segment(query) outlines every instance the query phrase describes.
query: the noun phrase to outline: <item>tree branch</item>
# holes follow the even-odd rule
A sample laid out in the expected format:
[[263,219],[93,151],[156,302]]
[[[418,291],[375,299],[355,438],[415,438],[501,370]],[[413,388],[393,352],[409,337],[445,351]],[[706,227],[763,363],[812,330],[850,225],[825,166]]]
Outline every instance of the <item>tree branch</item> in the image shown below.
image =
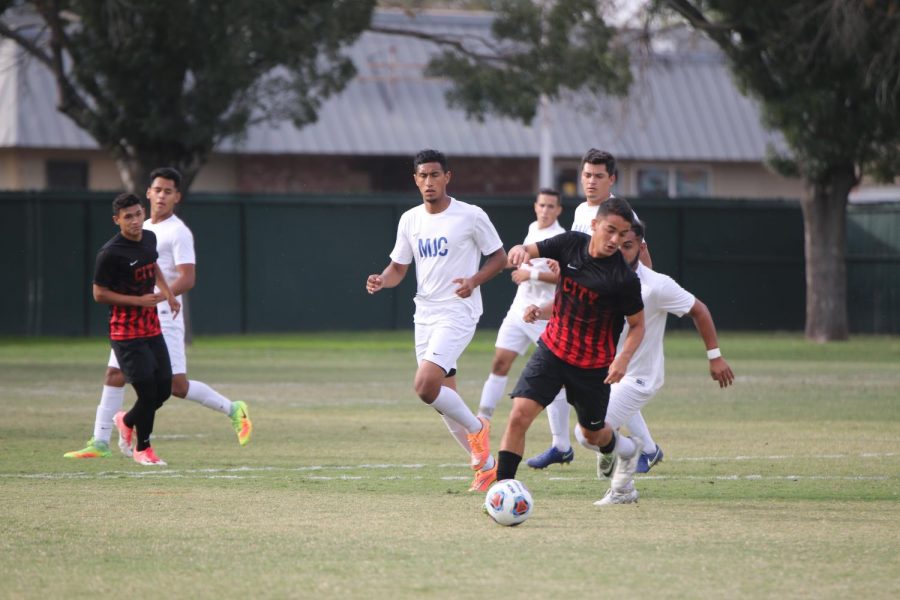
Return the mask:
[[456,38],[420,32],[407,29],[381,26],[370,26],[367,31],[389,35],[400,36],[426,40],[441,46],[447,46],[452,48],[461,54],[480,62],[503,62],[499,49],[486,40],[479,38],[479,41],[489,48],[496,52],[493,54],[485,54],[473,51],[466,46],[463,42]]

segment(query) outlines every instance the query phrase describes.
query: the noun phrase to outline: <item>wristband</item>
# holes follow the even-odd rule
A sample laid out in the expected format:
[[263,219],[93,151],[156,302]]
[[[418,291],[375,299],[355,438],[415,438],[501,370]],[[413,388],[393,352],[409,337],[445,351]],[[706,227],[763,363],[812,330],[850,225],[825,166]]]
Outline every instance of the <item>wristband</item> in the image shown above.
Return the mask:
[[539,279],[539,271],[533,268],[530,272],[530,276],[529,274],[530,279],[535,281]]
[[712,360],[718,358],[720,358],[722,354],[719,348],[712,348],[714,349],[707,350],[707,354],[708,360]]

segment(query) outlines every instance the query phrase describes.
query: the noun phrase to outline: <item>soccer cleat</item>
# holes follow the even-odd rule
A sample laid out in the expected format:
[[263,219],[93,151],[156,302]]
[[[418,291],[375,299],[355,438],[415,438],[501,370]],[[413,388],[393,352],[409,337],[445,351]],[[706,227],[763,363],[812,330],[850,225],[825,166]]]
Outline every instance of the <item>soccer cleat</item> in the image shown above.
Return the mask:
[[234,430],[237,435],[240,445],[245,446],[250,440],[253,428],[252,423],[249,417],[248,409],[246,403],[242,401],[236,401],[232,403],[232,408],[230,416]]
[[570,446],[569,450],[564,452],[559,450],[553,445],[549,449],[540,454],[528,459],[525,463],[530,467],[536,469],[543,469],[555,463],[564,464],[572,463],[574,456],[574,451]]
[[639,459],[636,471],[638,473],[646,473],[650,471],[650,469],[658,463],[663,461],[664,454],[661,448],[657,444],[654,452],[646,453],[642,453]]
[[490,421],[482,417],[477,417],[482,425],[482,429],[475,433],[468,434],[467,437],[471,450],[471,460],[470,465],[473,470],[480,470],[486,463],[490,455],[490,442],[489,438],[490,432]]
[[135,462],[142,465],[155,466],[165,466],[168,464],[156,455],[152,447],[148,446],[144,451],[134,451],[133,458]]
[[639,495],[637,491],[632,485],[630,489],[624,492],[615,492],[612,488],[608,489],[603,498],[593,503],[596,506],[602,506],[618,504],[626,504],[637,503]]
[[618,460],[617,454],[614,451],[609,453],[597,453],[597,476],[601,479],[609,479],[611,476],[617,464]]
[[628,457],[619,457],[612,475],[611,488],[617,493],[623,493],[633,488],[634,476],[641,453],[641,447],[640,440],[635,437],[630,437],[635,445],[634,453]]
[[486,471],[481,470],[476,472],[474,479],[468,491],[473,492],[486,492],[496,480],[497,467],[496,463],[494,467]]
[[81,450],[68,452],[64,454],[64,458],[98,458],[111,456],[111,452],[107,443],[92,438],[87,442],[87,446]]
[[133,429],[126,426],[123,419],[126,413],[123,411],[119,411],[114,415],[113,420],[116,427],[119,433],[118,445],[122,453],[127,457],[132,457],[133,453],[132,449],[133,435]]

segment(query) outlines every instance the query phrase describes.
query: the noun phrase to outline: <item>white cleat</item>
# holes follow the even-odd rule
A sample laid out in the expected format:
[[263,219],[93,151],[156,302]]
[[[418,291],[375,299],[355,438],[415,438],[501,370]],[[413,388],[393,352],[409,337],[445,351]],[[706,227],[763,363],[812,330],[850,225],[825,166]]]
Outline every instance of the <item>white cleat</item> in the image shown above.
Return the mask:
[[606,454],[602,453],[597,453],[597,475],[599,479],[609,479],[611,476],[615,468],[618,461],[616,452],[611,452]]
[[612,476],[611,489],[619,493],[627,492],[629,490],[633,489],[634,476],[640,459],[642,445],[639,439],[635,437],[630,437],[636,447],[634,453],[629,457],[619,457],[616,463]]
[[639,494],[637,490],[633,488],[627,492],[621,493],[614,492],[612,488],[610,488],[603,498],[593,503],[596,506],[604,506],[618,504],[625,504],[638,503]]

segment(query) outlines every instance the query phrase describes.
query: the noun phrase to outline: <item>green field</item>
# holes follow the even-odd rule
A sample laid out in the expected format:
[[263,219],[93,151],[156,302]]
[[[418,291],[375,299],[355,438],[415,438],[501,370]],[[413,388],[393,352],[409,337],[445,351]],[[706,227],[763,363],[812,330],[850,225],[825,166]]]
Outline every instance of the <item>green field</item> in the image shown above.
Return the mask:
[[[480,512],[483,496],[466,493],[471,477],[466,458],[440,421],[411,391],[414,368],[411,332],[254,337],[200,338],[189,350],[190,375],[249,405],[255,428],[253,442],[241,449],[225,416],[173,397],[158,414],[154,446],[169,468],[141,467],[118,454],[106,459],[72,460],[61,457],[89,439],[108,350],[104,340],[0,340],[0,487],[4,513],[0,524],[1,598],[575,598],[898,598],[900,587],[900,338],[867,337],[821,346],[804,342],[799,335],[721,334],[722,347],[738,378],[734,387],[722,392],[708,377],[702,344],[695,333],[672,332],[667,339],[667,384],[644,414],[667,460],[638,481],[640,504],[598,508],[591,505],[606,489],[595,477],[595,459],[578,446],[572,466],[518,472],[535,497],[534,516],[520,528],[500,528]],[[460,392],[474,408],[493,353],[493,331],[480,332],[460,363]],[[550,440],[545,418],[529,432],[527,455],[544,449]],[[498,408],[492,441],[496,449],[510,405]]]

